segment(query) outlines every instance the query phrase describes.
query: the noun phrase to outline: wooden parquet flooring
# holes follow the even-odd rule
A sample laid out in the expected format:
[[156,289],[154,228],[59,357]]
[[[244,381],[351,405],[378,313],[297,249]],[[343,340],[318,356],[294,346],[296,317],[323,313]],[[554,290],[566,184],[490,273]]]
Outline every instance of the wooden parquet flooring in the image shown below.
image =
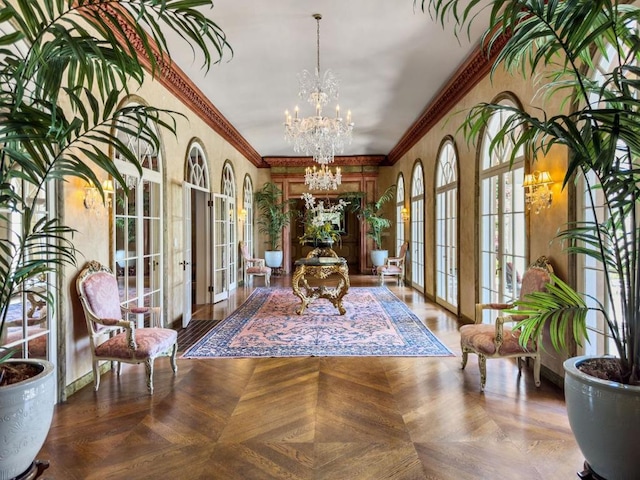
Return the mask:
[[[99,392],[94,393],[91,384],[73,395],[65,404],[57,406],[49,436],[38,457],[52,462],[45,476],[51,480],[98,479],[300,479],[326,480],[395,479],[575,479],[583,461],[568,425],[562,392],[546,381],[536,390],[529,370],[519,377],[515,363],[507,360],[487,361],[488,378],[485,394],[479,393],[479,375],[475,356],[471,356],[467,368],[461,371],[457,320],[407,287],[398,287],[390,280],[387,284],[457,356],[453,357],[411,358],[370,357],[366,358],[290,358],[179,360],[179,371],[175,378],[166,359],[156,360],[155,395],[147,396],[143,367],[125,365],[120,378],[110,372],[103,376]],[[252,289],[240,287],[229,301],[197,311],[198,318],[221,320],[240,304]],[[353,276],[351,285],[371,285],[375,282],[372,276]],[[274,285],[287,285],[288,277],[272,278]],[[189,328],[196,328],[198,320],[193,320]],[[180,337],[193,342],[183,331]]]

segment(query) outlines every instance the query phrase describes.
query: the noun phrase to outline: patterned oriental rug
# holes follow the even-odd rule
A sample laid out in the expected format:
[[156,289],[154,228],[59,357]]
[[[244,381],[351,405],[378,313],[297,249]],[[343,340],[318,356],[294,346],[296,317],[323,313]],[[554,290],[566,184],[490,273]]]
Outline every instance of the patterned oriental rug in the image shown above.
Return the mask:
[[302,316],[294,312],[300,305],[300,301],[289,288],[257,288],[237,310],[207,333],[183,354],[182,358],[234,357],[364,356],[449,356],[453,355],[404,303],[385,287],[351,287],[342,301],[347,313],[341,316],[333,305],[326,299],[318,299],[311,303]]

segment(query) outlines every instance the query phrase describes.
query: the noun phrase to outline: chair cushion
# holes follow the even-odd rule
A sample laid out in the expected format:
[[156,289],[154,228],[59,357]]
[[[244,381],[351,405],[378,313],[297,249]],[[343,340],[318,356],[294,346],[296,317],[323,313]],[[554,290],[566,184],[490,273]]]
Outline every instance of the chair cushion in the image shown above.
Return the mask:
[[379,266],[377,270],[379,274],[400,274],[402,273],[402,269],[400,267],[392,265],[388,265],[386,266]]
[[[461,346],[469,348],[477,352],[490,356],[496,355],[495,338],[496,325],[486,324],[476,324],[472,325],[465,325],[460,328],[461,340]],[[520,335],[520,331],[513,331],[509,328],[503,327],[503,341],[498,355],[508,355],[535,351],[532,344],[528,349],[522,348],[518,341]]]
[[177,341],[177,331],[165,328],[140,328],[135,330],[135,337],[137,348],[135,351],[129,350],[126,338],[126,332],[122,332],[108,339],[104,342],[96,347],[95,351],[95,355],[99,357],[117,358],[125,360],[140,359],[144,359],[156,356],[172,347]]
[[264,266],[266,267],[248,267],[245,271],[249,274],[269,274],[271,273],[271,269],[272,268]]

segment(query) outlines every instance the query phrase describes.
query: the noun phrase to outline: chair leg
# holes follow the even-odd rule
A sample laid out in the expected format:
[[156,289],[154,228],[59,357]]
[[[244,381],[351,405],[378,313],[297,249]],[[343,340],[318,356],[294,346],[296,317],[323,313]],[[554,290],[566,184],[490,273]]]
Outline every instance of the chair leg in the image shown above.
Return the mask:
[[478,361],[481,379],[481,391],[483,392],[485,387],[486,381],[486,356],[482,354],[478,354]]
[[541,383],[540,379],[541,359],[541,358],[539,354],[534,357],[534,380],[536,387],[540,387]]
[[94,387],[94,391],[98,391],[100,383],[100,379],[99,362],[96,360],[94,360],[93,363]]
[[171,361],[171,365],[174,375],[178,374],[177,373],[177,353],[178,347],[177,342],[176,342],[173,347],[172,352],[170,359]]
[[149,392],[150,395],[153,395],[153,365],[154,359],[152,358],[147,358],[145,361],[145,368],[147,379],[147,388]]
[[266,287],[270,287],[270,274],[266,274],[265,277],[265,283]]

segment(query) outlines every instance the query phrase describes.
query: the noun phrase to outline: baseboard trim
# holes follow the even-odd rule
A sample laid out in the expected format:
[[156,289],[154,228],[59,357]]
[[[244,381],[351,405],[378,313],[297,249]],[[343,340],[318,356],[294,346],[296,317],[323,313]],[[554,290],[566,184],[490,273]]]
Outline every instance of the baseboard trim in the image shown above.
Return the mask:
[[[65,394],[66,398],[67,398],[91,383],[93,383],[93,371],[90,371],[78,379],[74,381],[65,387]],[[111,362],[104,362],[99,368],[100,373],[101,375],[112,369],[111,368]]]

